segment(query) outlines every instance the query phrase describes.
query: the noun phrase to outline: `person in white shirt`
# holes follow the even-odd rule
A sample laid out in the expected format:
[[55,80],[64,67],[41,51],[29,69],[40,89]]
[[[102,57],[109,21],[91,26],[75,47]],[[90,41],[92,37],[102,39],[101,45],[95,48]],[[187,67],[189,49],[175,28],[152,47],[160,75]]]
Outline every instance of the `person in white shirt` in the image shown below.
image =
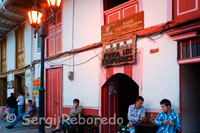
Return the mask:
[[18,107],[18,116],[22,114],[23,114],[24,102],[24,97],[22,96],[22,92],[18,92],[20,93],[17,95],[19,95],[17,99],[15,100],[19,103],[17,103]]
[[36,95],[35,102],[36,109],[37,108],[39,108],[39,95]]

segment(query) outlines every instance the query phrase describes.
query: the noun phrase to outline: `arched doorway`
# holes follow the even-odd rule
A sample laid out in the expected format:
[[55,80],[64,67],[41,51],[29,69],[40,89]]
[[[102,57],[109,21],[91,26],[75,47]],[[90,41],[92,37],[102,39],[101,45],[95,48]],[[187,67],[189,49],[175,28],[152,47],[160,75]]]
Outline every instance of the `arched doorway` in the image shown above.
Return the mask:
[[[123,124],[126,125],[128,122],[127,118],[128,108],[130,104],[134,104],[137,97],[138,97],[139,93],[139,86],[128,76],[124,74],[115,74],[106,81],[102,88],[102,94],[101,99],[102,99],[101,103],[102,111],[102,118],[112,118],[116,118],[115,120],[117,123],[117,120],[116,119],[120,117],[124,120]],[[116,123],[114,123],[113,119],[109,119],[112,120],[108,123],[104,124],[102,124],[102,133],[116,133],[118,128],[118,124]]]

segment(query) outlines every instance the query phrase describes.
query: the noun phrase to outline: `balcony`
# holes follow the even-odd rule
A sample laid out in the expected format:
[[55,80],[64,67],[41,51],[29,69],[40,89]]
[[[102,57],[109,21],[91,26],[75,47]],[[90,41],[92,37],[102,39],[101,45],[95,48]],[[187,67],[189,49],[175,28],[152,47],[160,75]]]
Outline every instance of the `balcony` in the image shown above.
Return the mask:
[[104,24],[108,24],[112,22],[116,21],[129,16],[139,12],[139,0],[130,0],[126,2],[115,7],[108,10],[104,11]]

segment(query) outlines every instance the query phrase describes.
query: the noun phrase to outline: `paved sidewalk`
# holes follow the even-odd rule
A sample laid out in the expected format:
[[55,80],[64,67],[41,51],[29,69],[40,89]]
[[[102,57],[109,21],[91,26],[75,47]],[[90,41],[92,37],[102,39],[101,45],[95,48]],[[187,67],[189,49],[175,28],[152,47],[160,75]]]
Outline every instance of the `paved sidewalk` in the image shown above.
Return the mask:
[[[38,131],[38,127],[34,125],[33,126],[29,126],[28,128],[28,126],[24,126],[20,123],[19,122],[16,126],[15,124],[15,127],[11,129],[7,129],[6,127],[9,123],[3,120],[0,120],[0,133],[37,133]],[[51,133],[52,129],[46,129],[46,133]]]

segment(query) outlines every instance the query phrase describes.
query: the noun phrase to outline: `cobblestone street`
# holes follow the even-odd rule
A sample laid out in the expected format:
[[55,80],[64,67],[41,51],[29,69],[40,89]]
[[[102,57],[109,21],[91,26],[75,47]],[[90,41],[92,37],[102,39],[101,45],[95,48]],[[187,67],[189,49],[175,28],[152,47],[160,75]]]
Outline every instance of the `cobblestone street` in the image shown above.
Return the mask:
[[[11,129],[7,129],[6,127],[8,124],[9,123],[3,120],[0,120],[0,133],[37,133],[38,131],[38,127],[36,126],[25,126],[20,123],[18,123],[15,127]],[[53,129],[46,129],[46,133],[51,133],[51,130]]]

